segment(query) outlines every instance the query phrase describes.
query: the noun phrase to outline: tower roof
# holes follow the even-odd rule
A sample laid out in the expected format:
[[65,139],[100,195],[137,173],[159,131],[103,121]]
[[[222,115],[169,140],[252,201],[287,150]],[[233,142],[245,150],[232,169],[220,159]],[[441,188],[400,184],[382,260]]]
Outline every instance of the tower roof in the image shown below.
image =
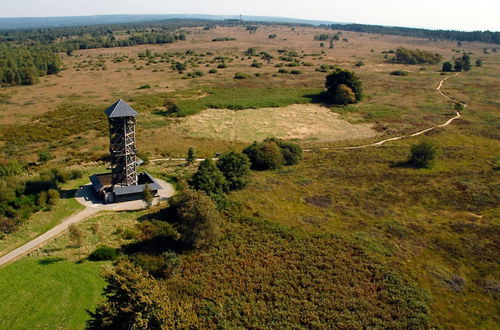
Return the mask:
[[134,109],[127,104],[124,100],[120,99],[107,109],[106,108],[105,113],[109,118],[130,117],[136,117],[138,114]]

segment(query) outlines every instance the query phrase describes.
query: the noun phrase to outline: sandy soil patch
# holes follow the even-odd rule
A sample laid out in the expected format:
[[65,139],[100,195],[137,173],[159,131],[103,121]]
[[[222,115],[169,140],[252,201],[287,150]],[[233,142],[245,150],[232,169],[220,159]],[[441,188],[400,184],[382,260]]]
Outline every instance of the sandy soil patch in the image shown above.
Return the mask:
[[280,108],[268,108],[241,110],[236,111],[225,109],[207,109],[198,114],[184,119],[172,128],[180,133],[192,136],[246,142],[263,139],[270,136],[291,139],[330,141],[370,138],[379,135],[372,124],[352,124],[341,118],[339,114],[333,112],[328,108],[320,105],[302,104],[296,104]]

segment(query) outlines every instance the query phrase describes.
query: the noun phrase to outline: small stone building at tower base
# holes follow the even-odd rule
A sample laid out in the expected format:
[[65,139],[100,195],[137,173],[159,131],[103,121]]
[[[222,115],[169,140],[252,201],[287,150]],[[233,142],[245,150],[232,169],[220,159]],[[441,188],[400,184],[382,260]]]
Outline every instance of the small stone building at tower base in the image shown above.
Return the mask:
[[95,191],[104,201],[106,203],[123,202],[142,199],[144,195],[143,192],[146,185],[149,185],[152,192],[153,196],[157,196],[158,190],[162,189],[161,185],[147,172],[142,172],[138,174],[138,184],[130,186],[111,186],[111,173],[104,173],[92,175],[90,176],[90,180]]

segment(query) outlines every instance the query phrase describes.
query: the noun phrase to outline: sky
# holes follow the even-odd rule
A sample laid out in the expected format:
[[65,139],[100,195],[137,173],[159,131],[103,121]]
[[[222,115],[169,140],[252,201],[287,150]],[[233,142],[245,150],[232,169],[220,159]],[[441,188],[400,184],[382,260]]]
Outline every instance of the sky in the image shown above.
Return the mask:
[[500,31],[500,0],[419,0],[415,1],[401,0],[226,0],[222,1],[212,0],[0,0],[0,17],[25,17],[70,16],[119,14],[194,14],[239,15],[272,16],[369,24],[459,30],[469,31],[474,30],[483,30]]

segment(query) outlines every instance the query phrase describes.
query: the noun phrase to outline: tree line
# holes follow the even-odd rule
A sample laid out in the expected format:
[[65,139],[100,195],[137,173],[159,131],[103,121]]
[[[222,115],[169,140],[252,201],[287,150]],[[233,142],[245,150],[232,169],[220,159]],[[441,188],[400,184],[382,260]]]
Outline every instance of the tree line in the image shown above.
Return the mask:
[[60,72],[61,63],[59,57],[50,49],[46,47],[36,47],[12,46],[0,45],[0,85],[8,86],[9,85],[30,85],[36,83],[39,77],[49,74],[54,74]]
[[398,47],[396,51],[393,59],[391,59],[391,62],[405,64],[413,64],[411,65],[420,64],[438,64],[442,60],[442,56],[439,54],[421,50],[417,49],[413,50],[402,47]]
[[359,24],[331,24],[327,25],[320,25],[320,27],[329,29],[349,31],[371,33],[419,37],[433,39],[443,39],[459,41],[478,41],[490,43],[500,44],[500,32],[484,31],[472,31],[472,32],[448,30],[434,30],[417,28],[395,27]]

